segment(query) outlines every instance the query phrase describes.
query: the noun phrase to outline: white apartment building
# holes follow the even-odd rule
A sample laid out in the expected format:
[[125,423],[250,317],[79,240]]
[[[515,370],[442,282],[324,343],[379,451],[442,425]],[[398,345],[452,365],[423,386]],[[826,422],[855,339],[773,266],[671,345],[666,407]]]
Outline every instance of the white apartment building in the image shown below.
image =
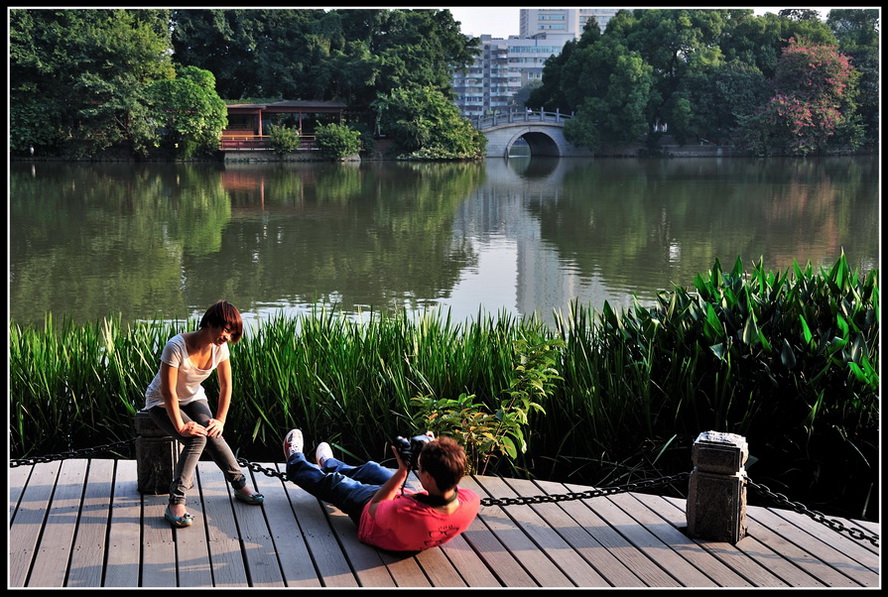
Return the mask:
[[469,117],[505,113],[512,109],[523,109],[512,99],[516,92],[530,82],[541,79],[544,63],[550,56],[559,54],[566,43],[579,37],[586,22],[590,16],[595,16],[602,31],[608,21],[619,9],[520,9],[520,34],[503,39],[481,34],[480,39],[480,54],[466,72],[455,72],[451,80],[456,96],[455,102],[463,116]]
[[595,17],[601,31],[603,32],[607,23],[620,9],[614,8],[576,8],[572,9],[520,9],[519,35],[523,37],[535,35],[542,32],[553,33],[568,33],[579,37],[587,20],[591,17]]
[[530,38],[511,36],[507,39],[493,38],[489,35],[480,35],[482,52],[465,73],[457,72],[451,77],[456,99],[456,103],[464,116],[482,116],[524,107],[515,105],[513,97],[516,92],[531,81],[540,79],[545,61],[551,56],[559,53],[567,41],[574,39],[574,35],[542,33]]

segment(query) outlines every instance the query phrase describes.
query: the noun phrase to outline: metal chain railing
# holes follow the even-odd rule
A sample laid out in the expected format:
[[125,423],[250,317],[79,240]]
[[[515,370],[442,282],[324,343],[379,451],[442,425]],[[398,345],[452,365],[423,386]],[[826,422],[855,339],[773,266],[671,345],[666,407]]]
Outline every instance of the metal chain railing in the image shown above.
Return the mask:
[[[605,496],[634,491],[648,490],[672,484],[687,479],[691,473],[683,472],[673,475],[630,483],[622,485],[562,494],[546,494],[534,496],[525,496],[481,499],[481,506],[504,506],[552,503]],[[746,477],[749,486],[777,503],[794,511],[805,515],[839,533],[846,533],[852,538],[859,541],[868,540],[874,547],[879,547],[879,536],[853,527],[847,527],[840,521],[828,518],[820,512],[808,509],[805,505],[789,500],[785,495],[773,492],[765,486],[754,482]],[[23,459],[10,459],[10,467],[50,462],[70,458],[95,455],[100,453],[109,452],[133,442],[134,438],[96,447]],[[242,458],[237,458],[237,464],[254,472],[281,479],[285,483],[288,479],[286,473]]]
[[798,513],[803,514],[839,533],[846,532],[853,538],[857,540],[868,540],[874,547],[879,547],[879,536],[874,534],[868,534],[859,528],[847,527],[840,521],[833,519],[829,519],[822,513],[815,510],[811,510],[801,503],[791,501],[784,495],[779,493],[775,493],[765,486],[754,482],[747,478],[748,485],[779,504],[787,507]]
[[19,466],[28,465],[39,463],[46,463],[58,460],[77,457],[91,456],[107,452],[111,452],[118,448],[134,442],[136,438],[132,438],[113,443],[94,447],[77,450],[70,450],[66,452],[28,458],[16,459],[10,459],[10,468],[14,468]]

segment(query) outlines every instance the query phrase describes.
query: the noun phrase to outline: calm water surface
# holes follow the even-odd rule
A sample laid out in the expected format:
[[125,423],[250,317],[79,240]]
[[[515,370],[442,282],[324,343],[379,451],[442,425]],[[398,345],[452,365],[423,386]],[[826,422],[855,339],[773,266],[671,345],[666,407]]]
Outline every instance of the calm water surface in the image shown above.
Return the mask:
[[711,268],[717,258],[727,271],[739,257],[748,271],[761,259],[767,269],[784,271],[794,263],[831,266],[843,251],[852,267],[865,271],[879,266],[879,170],[877,157],[748,160],[737,158],[665,159],[493,159],[471,164],[348,163],[160,164],[11,163],[9,213],[9,317],[20,323],[41,323],[47,314],[84,323],[119,314],[125,321],[198,317],[211,302],[224,297],[237,305],[248,319],[305,313],[322,304],[352,314],[374,311],[444,309],[457,321],[484,314],[537,315],[549,323],[574,300],[596,307],[630,305],[633,297],[652,305],[659,290],[691,285],[694,276]]

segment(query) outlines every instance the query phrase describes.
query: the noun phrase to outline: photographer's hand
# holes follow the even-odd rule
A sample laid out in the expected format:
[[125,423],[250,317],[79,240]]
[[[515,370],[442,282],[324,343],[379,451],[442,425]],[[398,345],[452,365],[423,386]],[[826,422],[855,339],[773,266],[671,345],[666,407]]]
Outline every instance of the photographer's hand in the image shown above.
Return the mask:
[[375,513],[379,503],[385,501],[394,499],[398,493],[400,487],[405,482],[409,472],[409,468],[403,461],[396,447],[392,445],[392,450],[398,463],[398,469],[376,492],[370,502],[368,511],[371,517],[375,518]]

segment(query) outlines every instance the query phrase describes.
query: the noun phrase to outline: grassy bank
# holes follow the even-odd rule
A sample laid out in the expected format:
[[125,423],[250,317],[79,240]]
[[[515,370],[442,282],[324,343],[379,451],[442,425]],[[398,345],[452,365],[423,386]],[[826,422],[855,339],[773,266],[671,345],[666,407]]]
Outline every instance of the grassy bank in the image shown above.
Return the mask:
[[[290,427],[303,427],[310,445],[323,439],[356,458],[387,459],[392,438],[426,429],[459,434],[479,472],[562,480],[591,485],[614,485],[690,470],[690,447],[699,432],[713,430],[742,434],[750,444],[749,477],[815,509],[856,517],[875,517],[878,502],[879,358],[879,298],[877,270],[863,276],[849,269],[843,255],[830,269],[796,268],[774,273],[757,264],[747,273],[739,260],[726,272],[718,262],[688,287],[661,292],[657,306],[594,310],[576,303],[554,328],[506,314],[457,323],[445,315],[373,314],[360,323],[332,311],[293,318],[280,317],[257,323],[232,350],[236,392],[226,426],[226,437],[241,456],[255,460],[279,460],[280,440]],[[133,437],[132,415],[144,404],[143,392],[156,372],[160,350],[170,335],[196,327],[196,321],[122,324],[111,317],[91,326],[49,321],[42,327],[10,325],[10,455],[26,457],[91,447]],[[212,399],[216,391],[214,377],[206,384]]]

